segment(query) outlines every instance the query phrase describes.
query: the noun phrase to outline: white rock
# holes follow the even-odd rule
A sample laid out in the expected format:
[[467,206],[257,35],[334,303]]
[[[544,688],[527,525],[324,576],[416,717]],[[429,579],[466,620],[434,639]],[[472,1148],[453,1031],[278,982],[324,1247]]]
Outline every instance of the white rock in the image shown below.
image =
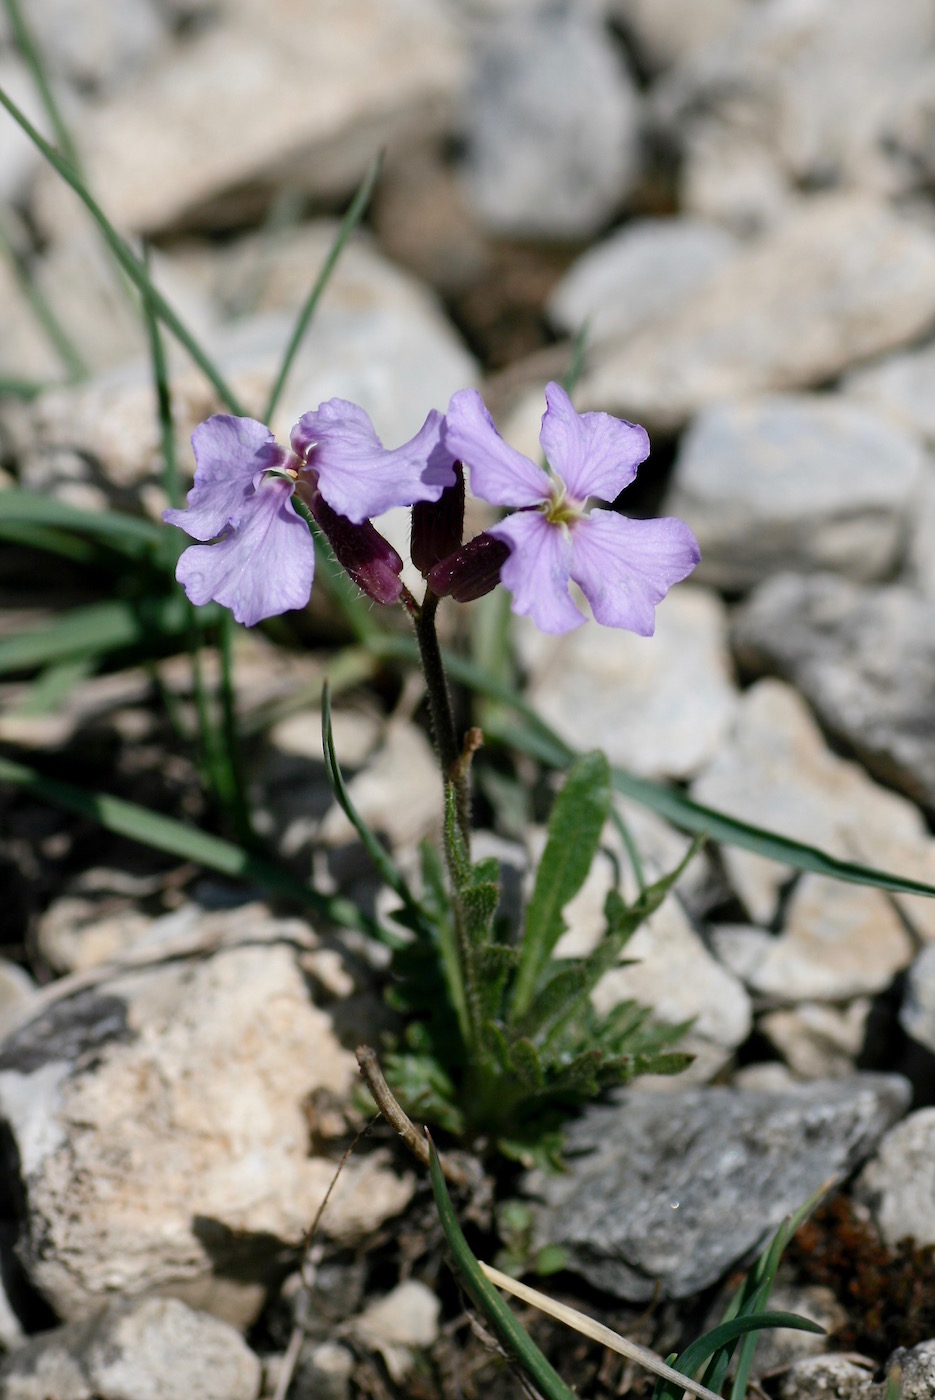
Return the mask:
[[657,609],[655,637],[649,639],[619,630],[588,625],[556,639],[540,633],[525,619],[518,618],[515,634],[522,660],[530,674],[528,692],[534,707],[565,741],[579,749],[602,748],[612,762],[644,776],[686,777],[696,772],[717,753],[734,719],[737,702],[725,640],[725,612],[716,595],[689,585],[679,585]]
[[[243,220],[244,209],[267,202],[271,193],[284,184],[330,198],[357,184],[371,155],[381,145],[446,127],[462,80],[464,57],[441,7],[430,0],[323,0],[312,9],[294,0],[277,0],[260,8],[236,5],[222,23],[196,31],[134,85],[88,111],[75,130],[91,189],[118,227],[149,233],[203,217]],[[37,193],[37,216],[50,233],[65,227],[73,215],[73,203],[56,178],[46,174]],[[302,84],[313,73],[314,97]]]
[[589,347],[608,339],[623,340],[646,324],[676,307],[726,265],[738,246],[728,233],[717,226],[695,219],[644,219],[631,222],[578,257],[551,296],[547,307],[552,321],[561,329],[576,334],[587,322]]
[[878,411],[884,412],[930,444],[935,443],[935,345],[930,344],[921,348],[894,354],[854,371],[845,377],[841,386],[841,392]]
[[568,238],[587,236],[603,224],[629,191],[638,171],[638,95],[633,81],[614,53],[598,15],[590,6],[559,1],[526,11],[513,11],[500,23],[491,25],[483,38],[466,111],[467,156],[464,174],[467,192],[483,221],[496,232],[522,236]]
[[694,0],[608,0],[608,12],[623,23],[629,36],[636,45],[642,64],[654,72],[659,72],[695,55],[713,40],[729,30],[745,11],[745,0],[707,0],[703,5]]
[[412,1350],[433,1346],[439,1335],[438,1324],[441,1302],[439,1297],[418,1280],[409,1279],[400,1284],[387,1295],[370,1304],[362,1314],[353,1321],[353,1331],[360,1340],[381,1354],[393,1379],[399,1383],[412,1367]]
[[824,383],[862,360],[913,341],[935,321],[935,233],[865,198],[835,193],[803,200],[776,230],[759,238],[674,311],[619,344],[600,346],[576,393],[579,408],[601,408],[657,428],[676,430],[700,407],[722,399],[771,390],[789,390]]
[[908,974],[904,1000],[899,1013],[900,1024],[909,1036],[935,1054],[935,944],[928,944],[915,958]]
[[793,1008],[776,1010],[760,1018],[758,1028],[779,1051],[796,1074],[802,1079],[816,1079],[842,1077],[853,1073],[856,1059],[863,1045],[867,1019],[872,1005],[868,998],[860,997],[843,1007],[803,1001]]
[[[19,126],[4,109],[3,119],[0,123],[0,202],[12,204],[22,198],[29,180],[40,165],[42,159],[37,149]],[[52,139],[47,117],[25,65],[15,53],[0,52],[0,86],[47,140]]]
[[[22,1170],[25,1214],[20,1249],[28,1275],[64,1319],[81,1319],[112,1298],[156,1292],[173,1295],[243,1326],[262,1305],[268,1272],[283,1245],[297,1248],[335,1174],[335,1160],[310,1151],[306,1104],[316,1092],[345,1103],[358,1080],[354,1056],[337,1039],[331,1016],[311,999],[320,950],[314,935],[299,920],[277,921],[259,907],[210,915],[163,952],[106,976],[87,974],[55,984],[0,1048],[0,1108],[17,1145]],[[320,1228],[347,1243],[359,1239],[406,1205],[412,1180],[396,1176],[378,1153],[354,1157],[345,1166]],[[331,978],[327,1000],[341,1003],[340,989]],[[366,1001],[355,999],[357,1021],[366,1017]]]
[[37,42],[48,70],[54,76],[66,79],[79,89],[115,89],[126,84],[151,65],[167,44],[168,38],[158,0],[29,0],[28,19],[30,31]]
[[741,590],[782,569],[805,571],[830,569],[865,582],[889,576],[901,553],[927,465],[920,441],[877,413],[836,397],[811,395],[772,395],[714,406],[697,415],[681,445],[664,511],[688,520],[696,534],[703,554],[698,578],[725,589]]
[[254,1400],[260,1391],[261,1363],[234,1328],[215,1318],[196,1312],[175,1298],[154,1298],[132,1303],[115,1303],[89,1322],[67,1326],[34,1337],[5,1360],[0,1369],[0,1383],[5,1400],[82,1400],[93,1394],[97,1400],[211,1400]]
[[[812,716],[795,692],[778,681],[764,680],[751,687],[742,698],[735,730],[710,766],[692,785],[692,797],[702,804],[838,856],[935,884],[935,846],[915,805],[874,783],[858,765],[839,759],[828,750]],[[723,846],[722,854],[732,885],[757,923],[768,924],[774,915],[780,890],[791,874],[787,868],[740,848]],[[858,926],[880,927],[893,950],[907,946],[889,895],[864,886],[838,886],[826,911],[837,910]],[[804,877],[796,908],[804,929],[820,941],[825,924],[819,890],[833,886],[821,876]],[[918,934],[928,940],[935,938],[935,902],[921,897],[899,895],[892,897]],[[843,997],[859,994],[862,988],[830,994]],[[859,915],[851,897],[862,903],[866,915]],[[831,946],[827,954],[832,963],[838,955]]]
[[921,1246],[935,1244],[935,1108],[927,1107],[914,1112],[888,1132],[880,1144],[875,1155],[863,1170],[856,1184],[856,1194],[870,1206],[887,1244],[892,1248],[909,1235]]

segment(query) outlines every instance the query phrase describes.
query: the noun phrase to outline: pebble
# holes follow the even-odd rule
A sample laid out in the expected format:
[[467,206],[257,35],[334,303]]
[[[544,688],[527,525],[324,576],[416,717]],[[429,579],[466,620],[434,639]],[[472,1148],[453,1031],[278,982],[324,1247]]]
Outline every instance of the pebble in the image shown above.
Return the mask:
[[927,1107],[918,1110],[890,1129],[859,1176],[855,1188],[856,1197],[869,1206],[887,1245],[894,1249],[905,1237],[912,1237],[919,1246],[935,1245],[935,1108]]
[[708,0],[701,6],[694,0],[607,0],[608,12],[623,25],[628,39],[636,48],[642,69],[656,75],[702,51],[711,42],[727,32],[744,15],[747,0]]
[[53,78],[63,79],[80,92],[111,92],[135,82],[168,47],[168,34],[159,0],[29,0],[28,22],[31,34],[38,44],[46,67]]
[[553,0],[535,8],[510,14],[484,28],[465,110],[466,157],[463,173],[469,199],[485,224],[497,233],[523,237],[569,239],[595,234],[622,202],[637,178],[639,101],[636,85],[610,43],[599,14],[590,6]]
[[899,1019],[901,1026],[913,1040],[935,1053],[935,944],[929,944],[918,953],[909,970],[903,1002],[900,1008]]
[[792,1007],[772,1011],[759,1018],[757,1028],[781,1054],[794,1073],[803,1080],[846,1077],[854,1072],[855,1062],[863,1046],[871,1002],[868,997],[859,997],[842,1006],[804,1001]]
[[261,1363],[232,1326],[196,1310],[173,1298],[151,1298],[113,1304],[92,1317],[34,1337],[0,1362],[0,1388],[6,1400],[87,1400],[92,1394],[96,1400],[243,1400],[256,1400],[260,1390]]
[[676,308],[728,263],[738,244],[721,227],[696,219],[635,219],[589,249],[574,262],[549,299],[548,310],[552,322],[563,332],[575,335],[587,324],[587,342],[590,347],[607,340],[623,340],[639,329]]
[[930,604],[902,585],[863,587],[829,574],[806,577],[785,573],[765,582],[737,614],[732,635],[740,664],[750,672],[773,672],[786,678],[805,696],[828,731],[851,748],[874,775],[929,809],[935,807],[935,735],[931,720],[931,699],[935,682],[935,617]]
[[578,409],[599,408],[642,423],[651,430],[676,432],[701,408],[722,399],[772,391],[788,391],[823,384],[865,359],[912,342],[935,322],[935,232],[862,195],[834,193],[813,196],[795,206],[777,228],[754,240],[680,306],[623,341],[598,347],[577,388]]
[[413,1367],[413,1351],[430,1347],[438,1340],[441,1299],[422,1282],[408,1278],[386,1295],[373,1301],[359,1317],[355,1318],[352,1325],[354,1335],[371,1349],[379,1352],[393,1380],[399,1384]]
[[628,1301],[646,1301],[655,1296],[682,1298],[710,1285],[760,1244],[789,1211],[796,1209],[830,1176],[844,1176],[873,1150],[885,1130],[902,1114],[909,1100],[909,1085],[899,1077],[860,1074],[846,1080],[820,1081],[776,1093],[703,1086],[659,1094],[631,1089],[616,1094],[612,1103],[590,1107],[568,1127],[566,1173],[557,1177],[534,1171],[525,1178],[525,1190],[535,1198],[536,1243],[560,1245],[568,1268],[595,1286]]
[[772,395],[716,405],[699,412],[682,441],[664,510],[690,522],[703,553],[698,579],[731,592],[744,590],[784,569],[806,572],[828,569],[865,583],[890,576],[902,553],[928,461],[918,439],[880,414],[835,396]]

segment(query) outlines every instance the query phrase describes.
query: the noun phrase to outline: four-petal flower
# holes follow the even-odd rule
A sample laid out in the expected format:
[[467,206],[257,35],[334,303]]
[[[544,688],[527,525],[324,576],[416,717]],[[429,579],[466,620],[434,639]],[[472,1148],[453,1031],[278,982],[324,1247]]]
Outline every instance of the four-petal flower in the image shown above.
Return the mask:
[[510,546],[510,554],[501,567],[500,580],[513,594],[513,611],[528,615],[545,632],[563,634],[587,620],[569,593],[570,579],[580,586],[598,622],[649,636],[654,631],[654,610],[672,585],[687,576],[701,559],[693,531],[679,519],[633,520],[606,509],[588,509],[591,497],[611,503],[634,478],[638,466],[649,454],[649,440],[643,427],[599,412],[577,414],[566,392],[556,383],[549,383],[539,439],[551,469],[543,469],[503,442],[477,390],[461,390],[452,397],[445,422],[445,442],[449,456],[460,459],[469,468],[473,493],[492,504],[519,508],[486,533]]

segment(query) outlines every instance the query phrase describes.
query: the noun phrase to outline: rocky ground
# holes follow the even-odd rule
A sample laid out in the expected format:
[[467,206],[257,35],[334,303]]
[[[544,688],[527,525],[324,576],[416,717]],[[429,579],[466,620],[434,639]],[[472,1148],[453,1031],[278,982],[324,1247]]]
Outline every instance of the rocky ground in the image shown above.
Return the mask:
[[[703,564],[660,608],[653,642],[590,625],[558,639],[516,622],[516,661],[531,704],[573,746],[598,747],[635,775],[676,782],[698,802],[853,860],[935,884],[935,203],[935,0],[192,0],[30,0],[27,10],[93,190],[122,232],[151,242],[154,279],[249,405],[264,402],[300,305],[375,148],[386,156],[365,229],[346,250],[296,362],[274,428],[334,394],[364,404],[387,443],[403,441],[459,387],[480,385],[506,437],[535,457],[543,381],[567,371],[576,334],[590,327],[576,402],[644,422],[654,451],[622,508],[682,515],[700,538]],[[353,1048],[387,1028],[378,960],[361,940],[11,788],[1,793],[0,1111],[5,1168],[0,1196],[0,1394],[14,1400],[251,1400],[276,1394],[296,1318],[305,1329],[290,1397],[515,1395],[520,1384],[469,1321],[445,1266],[439,1228],[421,1171],[379,1127],[349,1159],[300,1269],[306,1231],[362,1118]],[[548,1286],[666,1354],[717,1320],[729,1283],[770,1229],[830,1177],[843,1188],[796,1237],[775,1302],[821,1320],[828,1339],[781,1332],[761,1346],[760,1382],[776,1400],[876,1396],[895,1352],[907,1400],[935,1395],[935,902],[794,872],[741,849],[709,846],[598,990],[605,1007],[632,996],[690,1027],[691,1069],[679,1079],[635,1087],[574,1123],[570,1173],[499,1180],[526,1203],[520,1235],[501,1218],[498,1239],[524,1251],[560,1244],[568,1268]],[[35,398],[0,395],[1,481],[85,508],[113,507],[158,520],[165,499],[146,333],[81,206],[4,115],[0,118],[0,226],[79,350],[89,374],[74,384],[6,260],[0,260],[0,378],[47,385]],[[218,830],[189,741],[193,683],[186,658],[119,653],[96,671],[75,667],[50,701],[3,643],[78,604],[107,598],[113,582],[21,539],[0,555],[0,744],[47,773]],[[384,898],[328,788],[320,748],[320,680],[347,637],[317,597],[303,619],[237,638],[237,702],[256,826],[284,864],[372,907]],[[437,780],[418,687],[393,667],[370,665],[339,698],[334,737],[360,810],[406,868],[440,820]],[[515,890],[540,844],[546,775],[494,748],[478,765],[480,838]],[[534,1330],[568,1382],[597,1400],[648,1384],[622,1362],[539,1321]],[[219,406],[205,377],[171,347],[173,403],[181,463],[192,427]],[[565,953],[592,945],[617,851],[612,838],[570,913]],[[650,874],[675,865],[688,840],[630,801],[621,805]],[[0,84],[43,125],[28,69],[0,19]],[[474,1201],[474,1243],[491,1258],[499,1244],[491,1212]],[[537,796],[522,806],[517,771]]]

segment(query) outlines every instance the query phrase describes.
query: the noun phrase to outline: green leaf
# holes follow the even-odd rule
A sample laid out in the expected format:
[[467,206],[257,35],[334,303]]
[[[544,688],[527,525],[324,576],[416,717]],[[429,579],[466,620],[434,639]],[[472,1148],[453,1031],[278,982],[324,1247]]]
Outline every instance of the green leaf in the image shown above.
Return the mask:
[[148,520],[115,511],[94,511],[78,508],[64,501],[15,487],[0,490],[0,525],[32,525],[57,528],[91,535],[128,554],[139,555],[160,547],[166,532],[165,527]]
[[503,1344],[516,1359],[539,1392],[548,1400],[575,1400],[573,1392],[567,1387],[518,1322],[498,1292],[485,1278],[465,1239],[454,1213],[434,1146],[430,1144],[430,1167],[432,1187],[444,1234],[466,1289]]
[[[825,1329],[812,1321],[799,1315],[783,1312],[763,1312],[758,1314],[734,1318],[721,1324],[692,1343],[674,1362],[675,1369],[692,1378],[712,1354],[729,1342],[748,1333],[769,1328],[785,1328],[823,1334]],[[681,1400],[681,1395],[674,1382],[665,1381],[657,1390],[657,1400]]]
[[[66,659],[89,654],[101,654],[142,646],[151,647],[154,638],[173,639],[185,634],[191,617],[184,598],[177,594],[164,599],[143,599],[138,602],[114,600],[71,609],[46,625],[0,639],[0,674],[21,671],[56,663]],[[219,618],[220,609],[210,605],[199,611],[199,621],[205,626]]]
[[548,829],[548,837],[527,911],[520,953],[520,962],[513,990],[512,1014],[517,1020],[524,1015],[533,1001],[538,980],[564,928],[562,910],[582,886],[590,870],[611,805],[609,770],[604,754],[593,753],[584,756],[573,765],[553,806]]

